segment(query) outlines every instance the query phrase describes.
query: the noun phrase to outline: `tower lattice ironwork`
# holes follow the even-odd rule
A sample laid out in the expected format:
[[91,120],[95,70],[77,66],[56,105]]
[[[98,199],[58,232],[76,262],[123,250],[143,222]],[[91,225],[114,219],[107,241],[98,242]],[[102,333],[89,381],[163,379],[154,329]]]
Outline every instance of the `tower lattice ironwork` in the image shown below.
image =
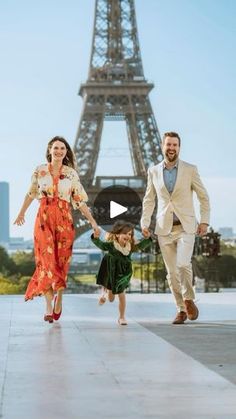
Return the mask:
[[[75,142],[74,149],[79,169],[81,181],[87,190],[91,203],[101,188],[100,180],[95,178],[95,174],[99,153],[104,120],[125,120],[127,129],[129,146],[134,173],[133,177],[126,177],[128,183],[130,178],[134,178],[139,180],[138,192],[142,198],[145,189],[146,171],[149,166],[162,160],[161,141],[158,129],[149,98],[149,93],[154,86],[145,79],[141,57],[138,36],[134,0],[96,0],[92,47],[89,71],[87,82],[81,85],[79,93],[83,99],[83,109]],[[76,217],[76,226],[78,235],[87,229],[86,222],[82,222]]]

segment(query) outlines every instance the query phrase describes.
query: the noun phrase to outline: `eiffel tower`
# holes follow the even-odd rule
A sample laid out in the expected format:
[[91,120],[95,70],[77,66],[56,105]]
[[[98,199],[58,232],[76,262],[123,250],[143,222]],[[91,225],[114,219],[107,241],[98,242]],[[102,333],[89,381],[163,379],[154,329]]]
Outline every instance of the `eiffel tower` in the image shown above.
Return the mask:
[[[102,188],[103,184],[114,184],[122,180],[122,184],[126,183],[127,187],[133,184],[132,189],[136,189],[141,199],[144,195],[147,169],[150,165],[155,164],[163,159],[160,143],[161,139],[149,99],[149,93],[154,86],[145,79],[140,51],[137,28],[134,0],[96,0],[92,47],[88,80],[80,86],[79,94],[83,99],[83,109],[75,141],[74,150],[79,170],[81,181],[89,195],[89,204],[93,204],[94,199]],[[104,177],[99,176],[95,178],[95,173],[99,154],[103,124],[105,120],[125,120],[127,129],[128,139],[134,175],[122,177],[118,176]],[[89,229],[87,221],[82,219],[79,215],[75,214],[75,224],[77,236]]]

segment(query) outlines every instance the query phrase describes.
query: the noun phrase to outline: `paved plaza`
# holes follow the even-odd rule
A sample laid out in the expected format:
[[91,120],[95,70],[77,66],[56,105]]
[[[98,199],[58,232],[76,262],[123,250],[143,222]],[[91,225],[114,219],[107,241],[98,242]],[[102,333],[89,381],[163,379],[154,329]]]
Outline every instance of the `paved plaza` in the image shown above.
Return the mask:
[[118,326],[117,321],[117,303],[107,303],[102,307],[97,304],[98,294],[66,295],[64,299],[63,315],[60,321],[52,324],[43,322],[44,302],[41,297],[25,304],[22,296],[0,296],[0,318],[1,328],[0,357],[1,419],[153,419],[165,418],[172,419],[199,418],[236,419],[236,293],[197,294],[200,316],[197,321],[175,326],[170,323],[176,314],[171,294],[127,294],[127,312],[128,326]]

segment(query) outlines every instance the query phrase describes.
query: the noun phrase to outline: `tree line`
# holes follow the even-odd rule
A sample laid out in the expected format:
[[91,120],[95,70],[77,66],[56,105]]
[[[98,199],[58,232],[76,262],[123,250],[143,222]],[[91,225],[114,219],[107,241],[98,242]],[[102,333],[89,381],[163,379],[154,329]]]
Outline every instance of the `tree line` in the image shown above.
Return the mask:
[[29,280],[33,273],[35,269],[34,253],[32,252],[29,253],[21,251],[17,252],[10,256],[3,247],[0,247],[0,294],[23,294],[25,291]]
[[[0,294],[23,294],[25,291],[29,280],[35,269],[34,252],[29,252],[19,251],[11,255],[9,255],[3,247],[0,247]],[[213,257],[195,256],[195,258],[200,274],[201,272],[201,277],[206,279],[213,271],[217,272],[217,276],[219,284],[219,287],[225,288],[236,287],[236,247],[226,245],[222,240],[221,245],[221,256],[212,258]],[[158,266],[156,272],[162,281],[165,276],[165,270],[163,262],[159,259]]]

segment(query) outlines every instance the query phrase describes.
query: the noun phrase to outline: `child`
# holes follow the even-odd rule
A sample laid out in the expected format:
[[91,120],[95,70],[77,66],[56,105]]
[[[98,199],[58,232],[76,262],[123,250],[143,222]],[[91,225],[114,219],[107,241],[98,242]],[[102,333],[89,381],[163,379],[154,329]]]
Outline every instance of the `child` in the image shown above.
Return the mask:
[[103,287],[103,292],[99,300],[99,304],[104,304],[108,295],[109,302],[113,302],[116,294],[118,294],[119,300],[119,316],[118,323],[121,325],[127,325],[125,314],[126,303],[125,290],[129,285],[132,274],[131,256],[133,252],[143,249],[149,245],[152,241],[150,237],[142,240],[138,243],[134,243],[134,226],[130,223],[122,221],[117,221],[114,225],[112,229],[108,234],[106,242],[100,240],[99,237],[100,233],[98,232],[94,233],[91,238],[94,244],[101,249],[107,252],[102,259],[97,278],[97,284],[102,285]]

